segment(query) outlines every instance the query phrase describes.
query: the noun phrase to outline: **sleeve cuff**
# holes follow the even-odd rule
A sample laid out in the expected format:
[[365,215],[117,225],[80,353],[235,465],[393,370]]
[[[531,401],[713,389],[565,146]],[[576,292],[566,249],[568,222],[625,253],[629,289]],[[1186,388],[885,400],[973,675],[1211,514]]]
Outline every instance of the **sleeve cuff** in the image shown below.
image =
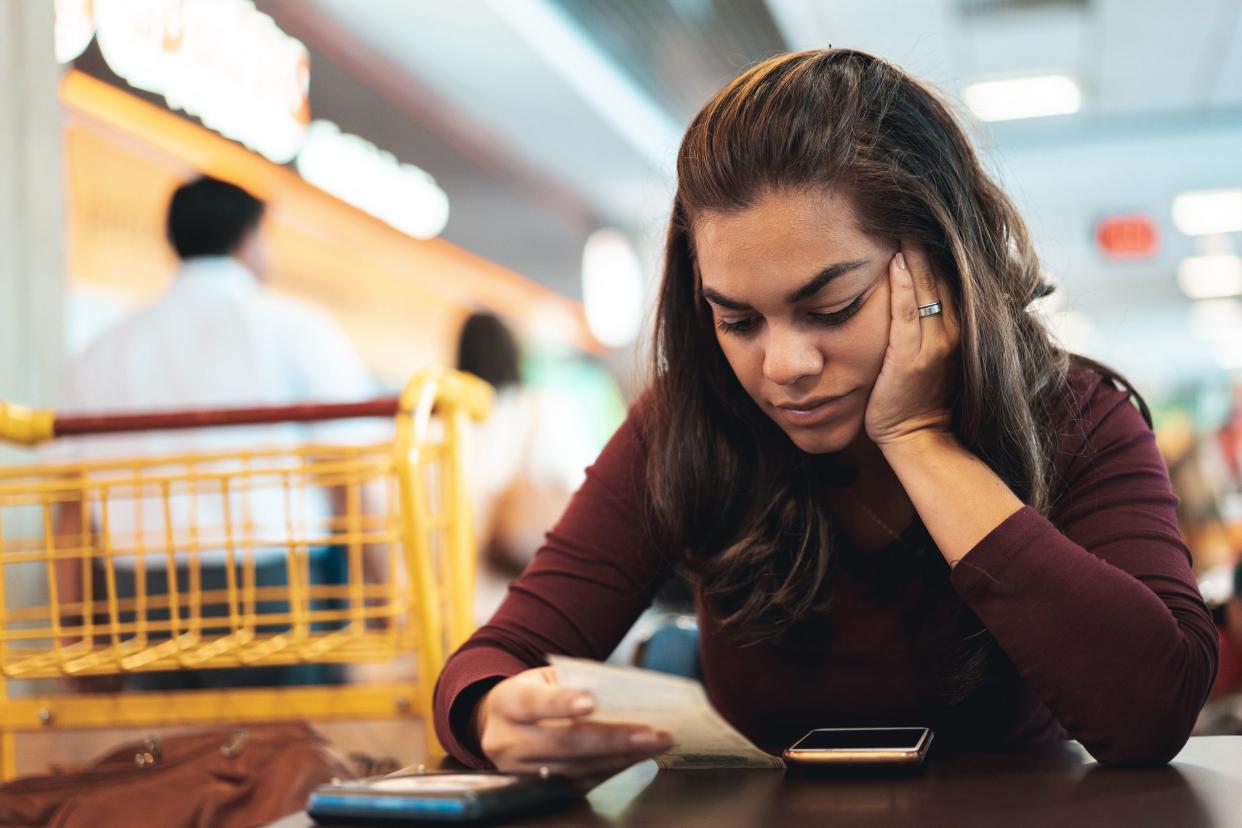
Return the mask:
[[448,754],[472,768],[488,768],[492,765],[482,754],[478,745],[471,744],[467,734],[469,730],[469,717],[482,695],[504,679],[526,670],[529,666],[510,654],[491,648],[462,650],[451,659],[441,674],[435,693],[434,713],[435,725],[440,742]]

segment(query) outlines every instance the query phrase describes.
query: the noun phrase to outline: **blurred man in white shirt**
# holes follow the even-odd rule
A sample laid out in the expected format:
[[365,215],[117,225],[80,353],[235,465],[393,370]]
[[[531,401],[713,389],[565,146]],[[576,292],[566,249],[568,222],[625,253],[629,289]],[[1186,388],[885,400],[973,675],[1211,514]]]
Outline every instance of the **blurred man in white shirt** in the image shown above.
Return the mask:
[[[171,199],[167,225],[168,239],[182,262],[169,289],[150,306],[97,339],[69,370],[60,411],[149,411],[363,400],[373,391],[367,371],[344,332],[325,311],[262,286],[268,260],[262,227],[264,204],[239,187],[204,176],[178,188]],[[151,582],[167,576],[165,548],[172,537],[174,549],[192,536],[200,548],[218,535],[222,545],[230,524],[244,515],[261,586],[283,585],[286,574],[281,541],[293,532],[303,537],[321,535],[332,510],[326,491],[306,488],[293,504],[276,484],[226,496],[208,491],[169,497],[170,518],[163,521],[164,500],[154,495],[109,502],[107,531],[127,551],[143,553],[149,594],[159,591]],[[292,424],[107,435],[59,441],[50,451],[52,459],[94,459],[208,452],[241,452],[249,448],[291,446],[312,439],[357,442],[357,424],[335,424],[310,429]],[[336,673],[295,668],[293,672],[204,671],[190,675],[191,686],[273,683],[315,683],[339,678]],[[339,567],[340,549],[312,551],[312,579],[330,583]],[[117,543],[112,543],[119,590],[132,589],[135,554],[116,556]],[[225,551],[208,549],[201,555],[204,579],[224,576]],[[79,565],[61,567],[62,595],[82,594]],[[80,509],[64,508],[58,517],[58,534],[81,532]],[[92,515],[93,530],[100,531],[97,504]],[[167,680],[185,687],[186,676]],[[373,440],[384,436],[368,428]],[[354,429],[354,439],[340,429]]]

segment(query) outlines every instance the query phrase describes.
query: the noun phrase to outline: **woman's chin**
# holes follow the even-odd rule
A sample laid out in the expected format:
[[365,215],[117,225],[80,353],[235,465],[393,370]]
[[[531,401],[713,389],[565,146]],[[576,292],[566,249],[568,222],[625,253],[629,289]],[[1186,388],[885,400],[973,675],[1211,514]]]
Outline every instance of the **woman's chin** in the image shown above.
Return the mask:
[[854,444],[862,431],[862,421],[829,424],[812,429],[783,428],[787,435],[797,448],[805,453],[818,455],[842,452]]

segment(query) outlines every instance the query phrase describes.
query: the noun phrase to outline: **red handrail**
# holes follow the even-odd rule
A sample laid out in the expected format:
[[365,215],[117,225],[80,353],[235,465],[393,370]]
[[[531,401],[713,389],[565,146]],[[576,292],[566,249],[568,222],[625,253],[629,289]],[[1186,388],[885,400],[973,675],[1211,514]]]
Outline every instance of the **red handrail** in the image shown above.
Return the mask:
[[270,406],[168,411],[143,413],[121,412],[79,415],[54,416],[53,434],[58,437],[144,431],[199,428],[203,427],[264,424],[290,422],[313,422],[364,417],[395,417],[399,409],[399,399],[394,396],[358,402],[299,404]]

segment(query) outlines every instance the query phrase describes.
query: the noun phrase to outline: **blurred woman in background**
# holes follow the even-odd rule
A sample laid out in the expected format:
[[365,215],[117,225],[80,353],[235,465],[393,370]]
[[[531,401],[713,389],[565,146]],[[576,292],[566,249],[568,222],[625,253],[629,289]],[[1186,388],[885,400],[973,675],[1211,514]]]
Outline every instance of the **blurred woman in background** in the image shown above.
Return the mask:
[[466,464],[480,558],[474,611],[481,623],[489,619],[504,597],[510,582],[525,568],[543,542],[544,534],[565,508],[573,492],[584,480],[584,470],[599,445],[592,445],[577,410],[554,399],[546,390],[533,388],[522,380],[520,347],[510,328],[495,314],[480,312],[468,316],[459,334],[457,367],[489,382],[498,392],[488,420],[473,426],[466,442]]

